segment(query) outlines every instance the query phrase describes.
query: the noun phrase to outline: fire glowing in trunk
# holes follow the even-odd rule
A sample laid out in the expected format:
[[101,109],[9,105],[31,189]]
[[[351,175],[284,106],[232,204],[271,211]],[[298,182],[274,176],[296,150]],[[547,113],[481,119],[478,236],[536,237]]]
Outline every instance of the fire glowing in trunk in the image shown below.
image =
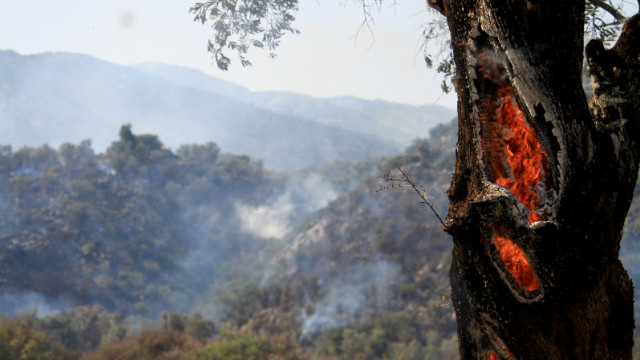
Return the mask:
[[500,235],[496,235],[496,240],[499,256],[504,263],[507,270],[512,274],[514,278],[522,287],[530,292],[537,290],[539,287],[539,283],[528,262],[523,251],[517,245],[507,238]]
[[[535,135],[533,128],[526,123],[524,115],[512,95],[505,90],[501,97],[502,104],[496,116],[497,122],[504,126],[506,135],[504,139],[507,161],[513,174],[512,178],[506,174],[496,171],[496,183],[509,189],[530,211],[528,218],[529,222],[542,221],[543,217],[534,211],[539,202],[539,198],[534,189],[543,179],[543,164],[548,163],[545,152],[541,150],[541,145]],[[512,91],[510,85],[507,89]]]
[[530,223],[545,220],[543,216],[534,212],[540,201],[536,188],[540,182],[544,182],[548,167],[548,161],[547,156],[535,134],[534,128],[527,122],[525,113],[519,108],[514,91],[508,79],[498,65],[489,63],[489,57],[481,53],[479,57],[481,66],[477,70],[484,75],[485,87],[489,92],[481,105],[481,119],[483,123],[483,150],[490,153],[484,159],[489,162],[489,171],[493,174],[496,183],[510,190],[518,200],[529,209],[528,219]]

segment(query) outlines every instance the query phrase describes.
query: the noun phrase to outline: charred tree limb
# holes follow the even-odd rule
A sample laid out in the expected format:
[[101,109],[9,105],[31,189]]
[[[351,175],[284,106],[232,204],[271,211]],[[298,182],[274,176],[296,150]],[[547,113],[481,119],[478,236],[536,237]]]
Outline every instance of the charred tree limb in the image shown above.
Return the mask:
[[611,216],[611,221],[615,223],[614,231],[617,233],[621,231],[632,198],[638,171],[638,159],[640,155],[640,61],[640,15],[635,15],[626,22],[620,37],[616,44],[609,50],[604,49],[602,42],[593,40],[587,44],[585,52],[590,69],[590,79],[594,92],[589,104],[589,109],[597,131],[596,147],[600,149],[598,153],[602,161],[593,169],[604,173],[591,175],[595,179],[600,178],[600,186],[608,190],[608,198],[614,211]]
[[590,43],[586,50],[594,86],[594,96],[588,105],[585,99],[580,77],[583,49],[582,36],[584,1],[446,0],[439,4],[449,23],[456,66],[459,122],[459,142],[455,171],[449,192],[450,204],[444,229],[453,236],[454,246],[451,272],[452,298],[457,315],[460,350],[463,359],[623,359],[631,357],[633,322],[633,294],[631,281],[618,258],[621,230],[632,198],[638,172],[639,142],[638,16],[629,19],[617,44],[610,50],[605,50],[601,43]]
[[443,5],[443,1],[441,0],[427,0],[428,3],[430,7],[434,9],[443,14],[444,14]]

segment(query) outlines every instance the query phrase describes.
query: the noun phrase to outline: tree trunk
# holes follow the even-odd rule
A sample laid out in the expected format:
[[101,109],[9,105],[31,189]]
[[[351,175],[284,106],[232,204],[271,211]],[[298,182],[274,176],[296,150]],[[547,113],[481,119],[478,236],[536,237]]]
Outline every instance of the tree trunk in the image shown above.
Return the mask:
[[640,16],[636,15],[628,21],[618,43],[608,52],[599,42],[591,42],[587,48],[594,94],[588,105],[581,83],[584,1],[446,0],[429,0],[430,4],[446,16],[450,27],[456,66],[456,87],[458,95],[459,135],[456,169],[449,192],[450,204],[445,230],[453,236],[454,243],[451,273],[452,297],[457,316],[460,353],[463,359],[630,359],[633,342],[633,286],[618,257],[621,234],[637,177],[640,151],[639,84]]

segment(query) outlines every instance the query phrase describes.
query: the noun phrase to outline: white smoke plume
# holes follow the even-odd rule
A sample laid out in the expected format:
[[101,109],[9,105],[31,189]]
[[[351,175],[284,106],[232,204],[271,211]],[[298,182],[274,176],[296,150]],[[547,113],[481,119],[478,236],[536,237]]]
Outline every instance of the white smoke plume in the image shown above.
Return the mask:
[[263,238],[282,239],[291,229],[292,224],[296,221],[310,213],[326,206],[329,202],[337,197],[338,193],[331,183],[316,173],[312,173],[302,179],[293,179],[289,181],[284,192],[263,204],[255,206],[239,203],[235,203],[235,211],[241,221],[241,229],[250,234]]
[[72,303],[63,299],[59,299],[51,300],[36,292],[30,292],[28,293],[15,294],[9,293],[0,293],[0,305],[1,313],[6,315],[13,316],[21,314],[34,314],[38,317],[43,317],[56,315],[63,311],[71,310],[72,306]]
[[312,314],[307,314],[304,308],[302,312],[301,340],[330,329],[343,327],[357,319],[367,318],[368,314],[364,313],[365,307],[372,308],[387,308],[393,299],[391,288],[394,284],[401,281],[401,272],[397,264],[387,261],[379,260],[363,265],[354,267],[353,271],[343,272],[341,277],[334,280],[325,285],[325,294],[321,300],[316,303]]

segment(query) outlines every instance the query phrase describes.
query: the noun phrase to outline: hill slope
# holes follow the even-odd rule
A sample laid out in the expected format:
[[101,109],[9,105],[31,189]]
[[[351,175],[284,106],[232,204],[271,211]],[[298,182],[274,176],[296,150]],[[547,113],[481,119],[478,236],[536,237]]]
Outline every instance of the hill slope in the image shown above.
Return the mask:
[[[174,153],[163,148],[157,136],[132,134],[128,127],[121,128],[120,139],[103,155],[95,155],[87,142],[54,150],[46,146],[14,152],[6,148],[0,149],[0,298],[1,309],[29,309],[29,300],[58,309],[85,304],[102,304],[102,309],[79,307],[32,323],[50,332],[55,330],[60,338],[76,350],[90,350],[99,345],[108,328],[96,329],[90,344],[80,349],[67,330],[98,312],[107,321],[120,335],[139,329],[140,323],[150,325],[163,311],[202,312],[220,328],[261,336],[280,342],[311,359],[456,359],[455,317],[447,293],[451,243],[440,224],[411,189],[375,190],[388,184],[375,174],[397,174],[398,167],[408,172],[414,181],[423,185],[441,217],[448,206],[445,193],[454,164],[455,124],[434,127],[428,140],[419,140],[397,156],[364,163],[334,163],[320,169],[281,174],[265,171],[259,163],[244,156],[222,154],[215,144],[184,146]],[[630,211],[621,254],[633,280],[638,280],[639,205],[634,203]],[[119,345],[125,354],[133,345],[126,340]],[[168,321],[178,327],[180,314],[173,314]],[[211,336],[211,327],[203,336]]]

